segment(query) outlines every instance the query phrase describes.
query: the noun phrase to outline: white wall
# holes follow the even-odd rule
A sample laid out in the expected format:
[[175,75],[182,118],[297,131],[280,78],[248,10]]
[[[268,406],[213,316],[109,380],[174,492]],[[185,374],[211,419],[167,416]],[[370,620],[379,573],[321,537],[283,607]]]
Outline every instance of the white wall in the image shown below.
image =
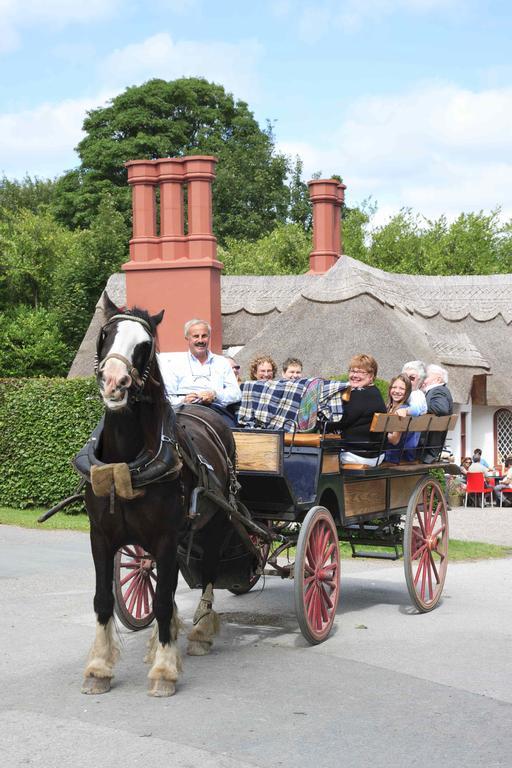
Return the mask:
[[461,454],[461,422],[460,413],[466,413],[466,444],[468,451],[472,449],[471,440],[471,404],[454,404],[454,413],[459,416],[454,431],[448,432],[446,444],[452,451],[456,463],[460,464],[462,459]]
[[497,408],[488,406],[473,406],[472,413],[470,442],[467,442],[468,452],[470,456],[475,448],[481,448],[483,457],[490,465],[494,465],[495,445],[494,447],[493,420],[494,414]]

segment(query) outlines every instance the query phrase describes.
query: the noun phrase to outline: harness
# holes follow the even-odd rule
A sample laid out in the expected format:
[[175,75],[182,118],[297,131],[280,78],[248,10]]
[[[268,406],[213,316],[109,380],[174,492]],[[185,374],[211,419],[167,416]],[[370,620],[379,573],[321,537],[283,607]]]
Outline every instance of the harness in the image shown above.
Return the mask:
[[[98,336],[94,361],[94,371],[96,376],[102,373],[108,360],[111,359],[117,359],[124,363],[127,369],[129,375],[135,383],[138,390],[138,395],[142,392],[149,377],[152,364],[155,358],[156,350],[155,339],[151,325],[145,319],[129,314],[115,314],[103,325]],[[145,368],[141,376],[138,370],[129,359],[122,355],[114,352],[108,354],[100,361],[101,348],[110,325],[119,320],[127,320],[139,323],[148,332],[151,342],[151,348]],[[160,384],[152,378],[152,382],[156,385]],[[136,394],[134,400],[138,399]]]
[[[163,418],[159,446],[155,454],[144,449],[135,460],[127,464],[133,488],[140,489],[150,484],[175,481],[182,468],[181,454],[175,436],[175,415],[172,407],[168,404]],[[93,467],[104,467],[109,466],[98,459],[97,454],[101,441],[104,425],[104,418],[102,418],[84,446],[72,460],[73,465],[76,470],[86,482],[92,483]]]

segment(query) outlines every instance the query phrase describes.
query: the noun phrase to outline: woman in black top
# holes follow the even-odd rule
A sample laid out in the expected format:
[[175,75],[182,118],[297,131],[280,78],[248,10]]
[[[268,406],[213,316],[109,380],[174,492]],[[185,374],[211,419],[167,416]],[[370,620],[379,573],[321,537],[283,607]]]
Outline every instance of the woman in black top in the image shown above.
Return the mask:
[[379,454],[381,436],[370,432],[370,427],[374,413],[386,413],[386,407],[380,391],[374,384],[378,369],[377,362],[371,355],[359,354],[350,359],[348,380],[350,385],[347,394],[348,398],[345,403],[341,425],[342,436],[345,444],[345,449],[341,451],[340,458],[342,463],[356,463],[375,466],[382,462],[385,454]]

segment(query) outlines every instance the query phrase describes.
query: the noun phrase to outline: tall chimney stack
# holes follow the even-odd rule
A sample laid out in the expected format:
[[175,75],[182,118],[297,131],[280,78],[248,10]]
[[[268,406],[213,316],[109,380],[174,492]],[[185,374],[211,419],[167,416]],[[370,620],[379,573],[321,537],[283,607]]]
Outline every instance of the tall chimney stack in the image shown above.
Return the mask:
[[[183,323],[195,317],[207,320],[212,326],[211,347],[214,352],[222,351],[220,275],[223,266],[216,258],[216,241],[212,229],[212,197],[211,188],[215,173],[216,158],[208,156],[191,156],[182,158],[167,158],[155,160],[138,160],[127,162],[128,182],[132,188],[133,222],[133,236],[130,242],[130,261],[122,266],[126,276],[127,306],[137,305],[153,313],[165,309],[164,317],[159,329],[160,350],[164,352],[186,349],[183,333]],[[184,187],[188,192],[188,227],[185,235],[184,206]],[[160,193],[160,229],[157,233],[156,188]]]
[[324,274],[335,264],[341,254],[341,210],[343,203],[346,186],[334,179],[320,179],[308,181],[309,191],[313,209],[313,249],[310,255],[310,274]]

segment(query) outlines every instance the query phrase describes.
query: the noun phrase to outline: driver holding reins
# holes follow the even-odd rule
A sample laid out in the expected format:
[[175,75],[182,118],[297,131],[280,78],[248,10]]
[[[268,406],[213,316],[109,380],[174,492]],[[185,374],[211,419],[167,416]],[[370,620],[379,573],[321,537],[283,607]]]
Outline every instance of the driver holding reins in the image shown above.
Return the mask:
[[241,393],[228,358],[213,353],[209,350],[211,327],[208,322],[195,318],[184,324],[184,335],[189,347],[186,352],[159,353],[158,359],[168,398],[173,405],[184,403],[197,403],[205,405],[216,405],[224,407],[240,401]]

